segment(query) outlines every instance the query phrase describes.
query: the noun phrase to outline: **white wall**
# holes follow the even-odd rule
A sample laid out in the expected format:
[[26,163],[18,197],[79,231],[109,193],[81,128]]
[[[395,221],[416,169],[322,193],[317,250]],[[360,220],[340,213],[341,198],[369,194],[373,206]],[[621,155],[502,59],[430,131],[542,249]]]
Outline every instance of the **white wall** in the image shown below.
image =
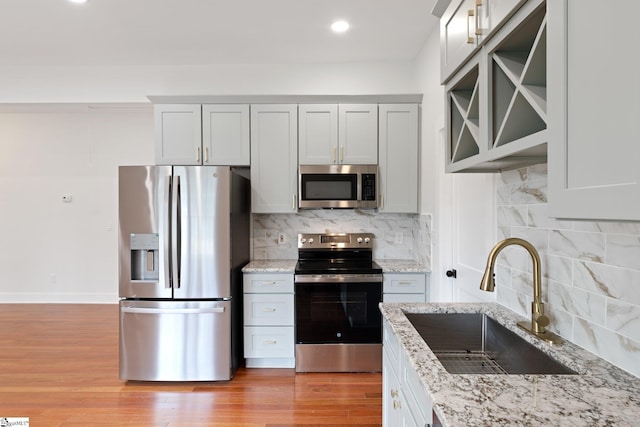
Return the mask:
[[[0,67],[0,80],[5,83],[0,94],[0,177],[3,181],[0,193],[0,302],[117,302],[117,164],[153,164],[153,114],[146,95],[209,94],[381,94],[418,93],[413,62],[393,63],[320,64],[310,65],[253,65],[185,67]],[[60,200],[65,193],[74,196],[70,204]],[[115,105],[101,103],[124,103]]]
[[[0,114],[0,178],[4,184],[0,188],[0,293],[0,302],[115,302],[117,294],[117,164],[146,164],[153,161],[153,114],[148,104],[115,109],[72,106],[45,106],[5,109]],[[72,195],[71,203],[62,202],[62,195]]]
[[0,93],[0,103],[56,103],[147,102],[147,95],[219,95],[252,94],[379,94],[417,93],[414,76],[414,62],[401,62],[279,65],[259,64],[191,66],[83,67],[0,67],[0,79],[3,83],[3,89]]
[[443,272],[446,268],[441,249],[440,240],[443,233],[440,202],[442,197],[439,191],[441,181],[448,178],[444,175],[444,157],[442,144],[440,140],[440,131],[444,126],[444,90],[440,82],[440,61],[439,32],[436,28],[426,41],[416,60],[416,79],[420,93],[423,93],[421,130],[422,145],[421,150],[421,213],[428,214],[431,219],[431,240],[432,244],[431,257],[430,298],[436,301],[447,300]]

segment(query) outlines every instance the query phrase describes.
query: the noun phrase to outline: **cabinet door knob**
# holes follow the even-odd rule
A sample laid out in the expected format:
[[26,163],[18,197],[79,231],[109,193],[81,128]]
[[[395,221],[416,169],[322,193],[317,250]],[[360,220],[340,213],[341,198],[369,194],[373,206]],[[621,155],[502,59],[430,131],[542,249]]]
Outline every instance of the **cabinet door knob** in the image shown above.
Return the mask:
[[446,276],[450,278],[457,278],[457,270],[453,269],[446,271]]

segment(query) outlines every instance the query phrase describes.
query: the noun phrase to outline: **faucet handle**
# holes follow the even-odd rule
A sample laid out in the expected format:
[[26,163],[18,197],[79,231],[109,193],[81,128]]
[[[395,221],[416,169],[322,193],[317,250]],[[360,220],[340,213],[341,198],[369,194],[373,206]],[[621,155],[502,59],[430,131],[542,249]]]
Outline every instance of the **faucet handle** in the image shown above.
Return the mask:
[[533,316],[533,324],[535,332],[537,332],[541,333],[545,332],[545,328],[550,324],[550,320],[549,319],[546,315],[542,314],[537,314]]

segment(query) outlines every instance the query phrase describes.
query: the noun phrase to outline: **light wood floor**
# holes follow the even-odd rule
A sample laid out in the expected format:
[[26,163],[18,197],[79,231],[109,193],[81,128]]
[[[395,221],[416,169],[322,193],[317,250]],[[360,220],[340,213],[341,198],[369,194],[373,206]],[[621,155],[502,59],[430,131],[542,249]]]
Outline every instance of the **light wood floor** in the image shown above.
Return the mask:
[[4,304],[0,304],[0,417],[29,417],[31,426],[101,426],[112,425],[167,426],[262,426],[381,425],[382,391],[380,374],[295,374],[294,370],[268,369],[240,369],[232,381],[219,383],[158,383],[124,382],[118,379],[118,305]]

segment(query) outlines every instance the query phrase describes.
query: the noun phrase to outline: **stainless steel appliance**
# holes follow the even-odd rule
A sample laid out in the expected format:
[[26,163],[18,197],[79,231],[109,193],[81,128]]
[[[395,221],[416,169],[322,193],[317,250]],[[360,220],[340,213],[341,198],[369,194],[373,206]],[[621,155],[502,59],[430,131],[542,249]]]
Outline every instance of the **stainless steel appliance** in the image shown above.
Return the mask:
[[120,378],[127,380],[174,381],[227,380],[233,376],[241,357],[241,269],[249,260],[250,185],[244,170],[210,166],[120,166],[119,171],[119,253],[120,339]]
[[378,165],[300,165],[299,170],[299,208],[378,208]]
[[296,372],[373,372],[382,370],[382,345],[381,316],[378,306],[382,299],[382,268],[372,260],[373,235],[368,233],[353,234],[299,234],[298,239],[298,260],[295,271],[296,357]]

